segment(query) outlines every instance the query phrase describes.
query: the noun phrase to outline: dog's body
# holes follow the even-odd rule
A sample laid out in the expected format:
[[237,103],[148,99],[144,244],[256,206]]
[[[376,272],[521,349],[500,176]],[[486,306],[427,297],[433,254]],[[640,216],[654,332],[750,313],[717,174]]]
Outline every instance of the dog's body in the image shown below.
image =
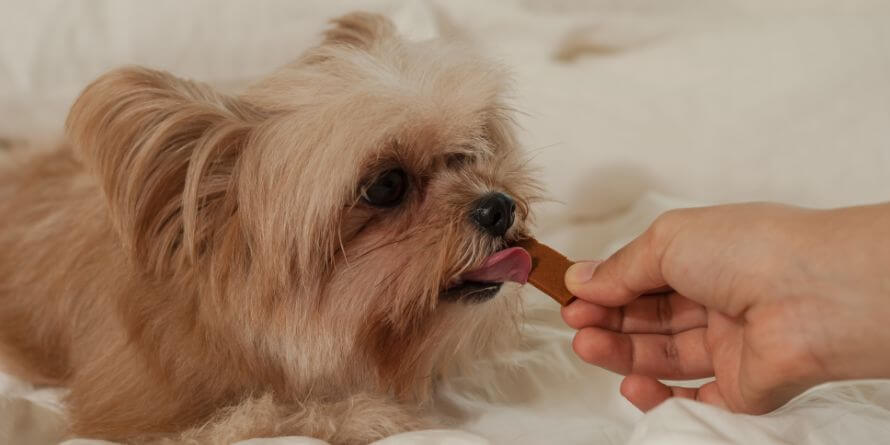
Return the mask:
[[[69,113],[66,142],[52,151],[15,153],[0,171],[0,360],[4,370],[41,384],[66,386],[73,434],[127,441],[175,438],[217,443],[257,436],[310,435],[341,443],[359,443],[429,424],[422,410],[435,378],[465,358],[491,351],[514,337],[518,302],[514,295],[493,296],[506,276],[522,282],[528,271],[521,253],[504,247],[524,235],[532,191],[501,97],[505,79],[500,69],[461,46],[438,42],[408,43],[398,38],[387,20],[366,13],[341,17],[321,45],[236,97],[164,73],[134,68],[110,72],[86,89]],[[509,209],[509,219],[490,220],[490,209]]]

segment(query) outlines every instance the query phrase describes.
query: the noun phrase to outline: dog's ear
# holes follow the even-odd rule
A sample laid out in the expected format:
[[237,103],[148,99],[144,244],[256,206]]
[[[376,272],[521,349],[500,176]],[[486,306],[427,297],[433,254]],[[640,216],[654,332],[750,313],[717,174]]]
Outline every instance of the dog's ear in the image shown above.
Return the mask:
[[331,21],[334,26],[325,32],[325,44],[344,44],[363,49],[368,49],[381,40],[391,37],[396,34],[396,29],[392,22],[382,15],[364,12],[352,12]]
[[72,107],[66,125],[68,138],[78,156],[99,179],[108,201],[111,217],[125,247],[139,264],[154,273],[164,273],[195,261],[207,251],[213,239],[237,209],[232,191],[233,173],[240,152],[250,135],[258,114],[246,104],[234,98],[217,93],[205,85],[177,78],[167,73],[139,68],[123,68],[104,75],[87,87]]

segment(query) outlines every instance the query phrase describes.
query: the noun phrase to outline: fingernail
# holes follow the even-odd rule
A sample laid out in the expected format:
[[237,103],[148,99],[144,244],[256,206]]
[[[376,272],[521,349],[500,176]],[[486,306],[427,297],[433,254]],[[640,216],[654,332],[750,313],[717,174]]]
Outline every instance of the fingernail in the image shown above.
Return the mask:
[[589,261],[583,261],[574,264],[568,268],[565,276],[565,280],[567,283],[578,284],[582,284],[591,280],[594,272],[600,263],[601,262]]

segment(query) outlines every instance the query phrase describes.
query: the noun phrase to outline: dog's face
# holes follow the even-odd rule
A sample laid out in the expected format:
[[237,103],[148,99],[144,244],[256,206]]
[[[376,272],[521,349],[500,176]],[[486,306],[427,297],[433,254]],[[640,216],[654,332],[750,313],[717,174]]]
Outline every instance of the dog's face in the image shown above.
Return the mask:
[[502,101],[506,81],[502,69],[462,46],[435,41],[410,43],[400,39],[385,18],[355,13],[338,20],[323,44],[236,97],[224,96],[203,86],[144,69],[112,73],[92,85],[77,102],[67,125],[76,149],[102,180],[116,228],[139,268],[183,287],[196,286],[192,297],[214,308],[206,323],[249,349],[263,349],[264,358],[281,364],[288,379],[319,387],[372,386],[404,396],[416,396],[457,354],[491,347],[493,339],[509,334],[519,304],[515,296],[496,295],[505,281],[524,282],[531,264],[526,252],[508,246],[525,234],[534,189],[514,138],[508,109]]

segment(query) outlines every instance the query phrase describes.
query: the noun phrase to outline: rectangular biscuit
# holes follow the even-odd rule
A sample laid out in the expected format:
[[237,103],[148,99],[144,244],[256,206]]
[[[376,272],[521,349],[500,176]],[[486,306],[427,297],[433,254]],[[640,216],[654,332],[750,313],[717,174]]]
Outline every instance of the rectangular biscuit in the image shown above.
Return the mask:
[[567,270],[573,263],[560,253],[532,238],[528,238],[519,242],[517,246],[526,249],[532,258],[532,267],[528,282],[564,306],[575,298],[565,286],[564,277]]

